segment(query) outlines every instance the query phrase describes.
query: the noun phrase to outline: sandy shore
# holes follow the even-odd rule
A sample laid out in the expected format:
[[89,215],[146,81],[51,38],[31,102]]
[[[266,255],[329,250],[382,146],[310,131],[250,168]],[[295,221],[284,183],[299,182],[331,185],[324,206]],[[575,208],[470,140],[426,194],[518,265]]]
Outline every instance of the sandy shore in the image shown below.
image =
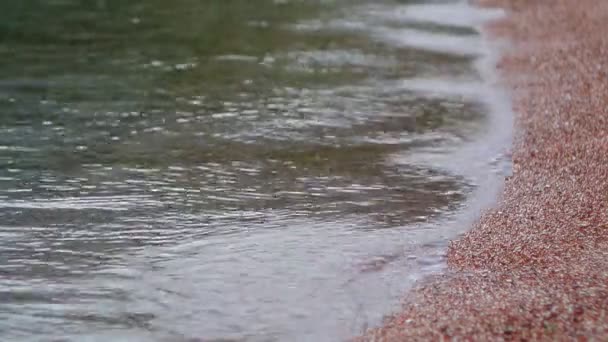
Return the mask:
[[432,280],[409,295],[402,312],[389,319],[383,327],[369,331],[364,340],[399,341],[456,339],[461,340],[587,340],[608,341],[608,0],[484,0],[483,5],[502,6],[510,12],[508,18],[488,27],[491,34],[510,40],[513,44],[498,66],[505,81],[513,91],[516,116],[516,142],[513,148],[514,175],[506,181],[503,197],[496,208],[484,214],[472,231],[450,245],[447,257],[452,273]]

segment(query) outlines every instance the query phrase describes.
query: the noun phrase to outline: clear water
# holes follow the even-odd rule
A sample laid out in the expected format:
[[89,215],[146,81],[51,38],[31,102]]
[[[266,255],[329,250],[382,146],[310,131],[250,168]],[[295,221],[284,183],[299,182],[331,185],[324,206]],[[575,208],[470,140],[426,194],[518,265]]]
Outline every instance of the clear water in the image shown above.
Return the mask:
[[510,118],[502,97],[491,91],[481,66],[489,53],[476,29],[482,21],[495,15],[455,2],[341,0],[178,0],[31,0],[0,2],[0,306],[0,339],[8,341],[171,341],[217,340],[254,341],[335,341],[355,335],[398,307],[399,298],[417,279],[442,269],[445,242],[467,228],[477,211],[492,199],[499,185],[502,149],[510,134]]

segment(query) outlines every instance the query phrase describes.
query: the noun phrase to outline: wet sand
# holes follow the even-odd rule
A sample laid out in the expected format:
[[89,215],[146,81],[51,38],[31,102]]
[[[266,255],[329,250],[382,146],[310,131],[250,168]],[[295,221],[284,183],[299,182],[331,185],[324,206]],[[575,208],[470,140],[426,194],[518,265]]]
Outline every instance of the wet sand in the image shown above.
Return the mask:
[[363,339],[378,341],[399,341],[452,339],[477,340],[608,340],[608,24],[608,1],[588,0],[501,0],[484,0],[481,5],[504,7],[509,13],[506,19],[488,26],[489,33],[511,41],[512,47],[507,50],[497,68],[513,93],[516,116],[516,139],[513,149],[513,176],[507,179],[503,196],[495,208],[485,213],[471,231],[450,245],[447,258],[451,273],[428,281],[408,296],[402,312],[389,319],[383,327],[369,331]]

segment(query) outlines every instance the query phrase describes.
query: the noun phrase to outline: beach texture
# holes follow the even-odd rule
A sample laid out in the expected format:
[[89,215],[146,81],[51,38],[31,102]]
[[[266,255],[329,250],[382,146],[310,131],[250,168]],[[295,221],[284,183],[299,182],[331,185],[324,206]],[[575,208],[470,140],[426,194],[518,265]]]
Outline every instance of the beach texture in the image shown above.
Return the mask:
[[507,18],[487,26],[488,32],[497,39],[506,39],[512,43],[497,67],[507,86],[512,90],[516,115],[516,136],[512,152],[513,176],[506,180],[504,193],[496,207],[484,214],[470,232],[450,245],[448,252],[449,274],[430,280],[409,295],[402,311],[389,319],[383,327],[370,330],[363,340],[379,341],[452,340],[489,340],[608,341],[608,0],[484,0],[480,5],[504,7],[508,12]]

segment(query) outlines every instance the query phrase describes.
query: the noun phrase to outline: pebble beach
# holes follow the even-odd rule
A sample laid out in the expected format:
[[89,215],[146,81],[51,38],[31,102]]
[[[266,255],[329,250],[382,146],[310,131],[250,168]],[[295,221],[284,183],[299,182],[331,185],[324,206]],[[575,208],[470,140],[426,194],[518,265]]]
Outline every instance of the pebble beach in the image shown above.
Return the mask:
[[513,174],[505,180],[504,191],[496,206],[482,215],[471,231],[452,243],[448,250],[449,273],[426,281],[407,296],[402,311],[386,320],[384,326],[368,331],[362,339],[372,341],[458,340],[494,340],[599,341],[608,340],[608,27],[608,2],[595,0],[541,0],[533,1],[485,0],[478,5],[504,8],[507,14],[505,18],[487,25],[486,30],[491,37],[511,42],[497,66],[505,86],[512,92],[515,115],[515,140],[512,150]]

